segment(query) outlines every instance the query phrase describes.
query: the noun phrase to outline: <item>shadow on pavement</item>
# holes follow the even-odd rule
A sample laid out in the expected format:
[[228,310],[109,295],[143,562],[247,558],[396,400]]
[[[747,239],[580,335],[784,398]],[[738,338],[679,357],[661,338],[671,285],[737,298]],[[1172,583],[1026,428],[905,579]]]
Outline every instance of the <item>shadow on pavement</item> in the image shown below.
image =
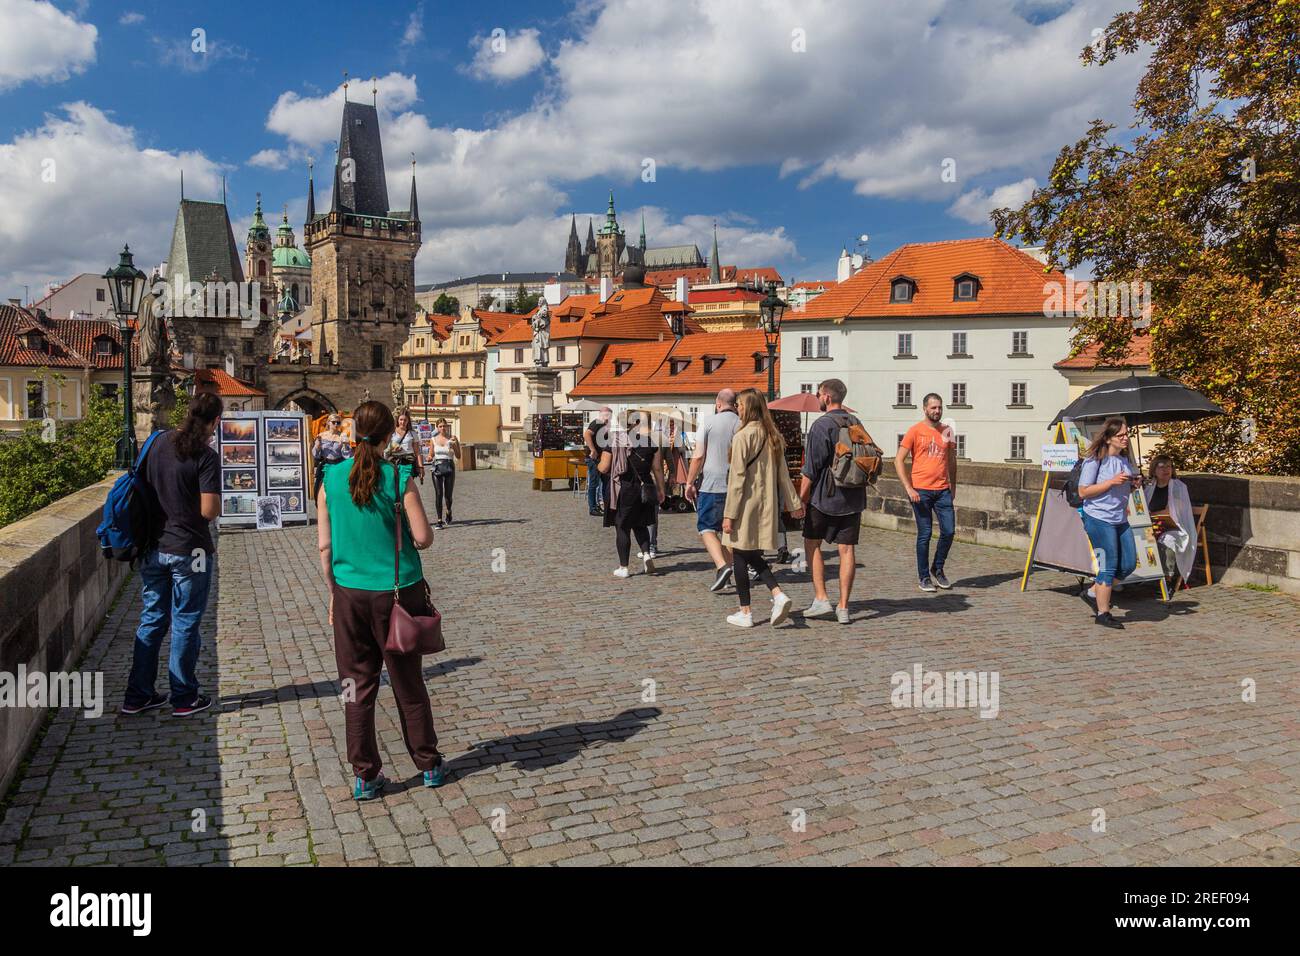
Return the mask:
[[1012,571],[961,579],[953,581],[954,586],[966,589],[983,589],[992,588],[1004,583],[1022,578],[1022,571]]
[[549,768],[569,761],[591,746],[607,741],[624,741],[639,733],[651,721],[663,715],[657,706],[632,710],[626,710],[607,720],[581,722],[561,725],[526,734],[513,735],[478,743],[468,752],[447,761],[448,781],[455,780],[498,765],[510,763],[517,769],[528,771]]
[[[304,698],[339,697],[340,689],[337,681],[315,681],[310,683],[284,685],[271,691],[260,691],[247,695],[237,695],[221,699],[219,707],[222,711],[240,710]],[[425,679],[441,676],[462,668],[472,666],[482,661],[482,657],[467,657],[447,660],[425,667],[422,672]],[[389,686],[387,670],[381,674],[380,686]]]

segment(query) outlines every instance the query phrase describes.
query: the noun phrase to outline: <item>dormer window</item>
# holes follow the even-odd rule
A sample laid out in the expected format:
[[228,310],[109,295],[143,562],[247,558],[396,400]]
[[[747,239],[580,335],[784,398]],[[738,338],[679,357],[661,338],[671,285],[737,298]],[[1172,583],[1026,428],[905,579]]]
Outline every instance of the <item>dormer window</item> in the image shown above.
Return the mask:
[[93,353],[97,356],[111,356],[114,352],[114,344],[112,339],[106,336],[97,336],[93,342]]
[[20,343],[23,349],[34,351],[44,352],[48,352],[48,341],[46,337],[43,333],[36,331],[30,331],[19,336]]
[[670,375],[675,376],[685,371],[689,365],[691,360],[688,358],[675,358],[670,360]]
[[913,301],[916,291],[916,280],[906,276],[899,276],[891,281],[891,303],[909,303]]
[[702,357],[704,373],[707,375],[716,372],[724,363],[726,357],[720,356],[709,356],[707,355]]
[[754,365],[754,372],[759,373],[766,372],[769,366],[769,357],[766,353],[757,352],[753,353]]
[[964,273],[954,277],[954,292],[953,297],[954,301],[977,301],[980,285],[979,277],[969,273]]
[[633,364],[631,360],[620,359],[614,361],[614,373],[616,377],[620,377],[630,370]]

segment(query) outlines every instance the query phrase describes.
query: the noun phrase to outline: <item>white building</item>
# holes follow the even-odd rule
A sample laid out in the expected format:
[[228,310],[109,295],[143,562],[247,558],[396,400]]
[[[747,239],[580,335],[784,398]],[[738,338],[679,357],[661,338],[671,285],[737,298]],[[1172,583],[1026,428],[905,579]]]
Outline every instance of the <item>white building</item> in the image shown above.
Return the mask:
[[31,305],[56,319],[104,319],[115,322],[107,281],[100,274],[82,273],[65,283],[50,286],[46,296]]
[[982,462],[1039,462],[1051,420],[1070,400],[1067,376],[1053,366],[1069,353],[1073,315],[1054,315],[1048,304],[1053,284],[1066,282],[1061,273],[1045,273],[1042,261],[997,239],[974,239],[905,245],[811,300],[802,312],[787,312],[781,334],[781,395],[814,390],[822,379],[839,378],[848,386],[847,402],[884,450],[893,455],[905,431],[922,417],[923,396],[934,391],[944,399],[945,417],[955,429],[959,458]]

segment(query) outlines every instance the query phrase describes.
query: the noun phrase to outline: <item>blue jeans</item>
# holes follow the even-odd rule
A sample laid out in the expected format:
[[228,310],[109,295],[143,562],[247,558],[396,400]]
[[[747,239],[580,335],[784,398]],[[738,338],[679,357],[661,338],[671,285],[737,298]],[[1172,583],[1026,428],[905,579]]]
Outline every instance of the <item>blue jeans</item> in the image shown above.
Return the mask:
[[154,695],[161,644],[170,627],[172,634],[169,659],[170,703],[175,707],[189,706],[199,695],[196,667],[200,649],[199,627],[208,602],[216,555],[207,555],[203,571],[194,571],[195,556],[162,553],[154,549],[140,564],[143,600],[143,608],[133,650],[133,662],[125,698],[127,705],[140,705],[148,702]]
[[1099,553],[1096,583],[1109,587],[1117,579],[1122,580],[1133,572],[1137,564],[1136,546],[1127,521],[1115,525],[1082,512],[1083,524],[1093,550]]
[[607,490],[604,486],[606,477],[600,474],[597,467],[598,461],[589,457],[586,459],[587,473],[587,497],[590,511],[596,510],[600,501],[608,498]]
[[[934,490],[916,489],[921,501],[912,504],[917,527],[916,551],[919,580],[928,579],[932,573],[941,574],[955,534],[955,513],[950,489]],[[938,517],[940,533],[933,560],[929,560],[929,550],[934,516]]]

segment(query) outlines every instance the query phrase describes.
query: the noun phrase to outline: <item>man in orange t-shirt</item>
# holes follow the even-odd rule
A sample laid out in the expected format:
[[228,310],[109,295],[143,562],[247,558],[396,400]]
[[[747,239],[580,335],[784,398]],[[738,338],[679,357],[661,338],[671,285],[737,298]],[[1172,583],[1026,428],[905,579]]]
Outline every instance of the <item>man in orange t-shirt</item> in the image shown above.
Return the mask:
[[[916,554],[920,590],[933,593],[938,588],[949,589],[951,585],[944,574],[944,567],[955,533],[954,499],[956,487],[956,445],[952,430],[942,424],[943,402],[939,395],[930,392],[923,400],[925,419],[911,427],[900,444],[895,463],[899,478],[911,502],[917,526]],[[932,562],[928,553],[934,516],[939,520],[940,534]],[[910,476],[906,462],[909,452],[911,456]]]

